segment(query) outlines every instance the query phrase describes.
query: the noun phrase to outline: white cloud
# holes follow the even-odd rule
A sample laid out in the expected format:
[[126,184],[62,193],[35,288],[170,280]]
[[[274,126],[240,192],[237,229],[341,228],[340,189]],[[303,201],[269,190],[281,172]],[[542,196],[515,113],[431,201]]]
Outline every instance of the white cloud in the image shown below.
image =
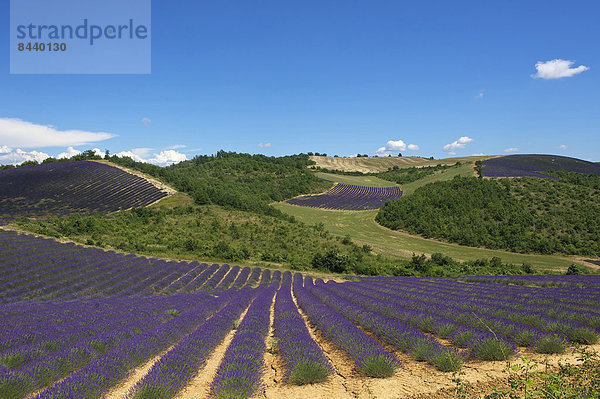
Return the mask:
[[138,162],[147,162],[147,161],[138,155],[131,151],[122,151],[115,154],[114,155],[118,157],[129,157]]
[[268,142],[269,143],[259,143],[257,146],[260,148],[268,148],[272,147],[272,143]]
[[351,158],[356,158],[358,155],[358,153],[354,153],[356,154],[352,154],[347,157]]
[[551,79],[556,79],[566,77],[570,77],[583,72],[589,69],[589,67],[582,65],[575,68],[570,67],[574,64],[574,61],[558,59],[548,61],[544,62],[538,61],[535,65],[537,71],[536,74],[530,75],[534,78]]
[[145,117],[141,119],[141,123],[145,125],[145,126],[149,126],[152,122],[152,119]]
[[508,148],[503,151],[506,153],[511,153],[518,152],[520,149],[516,147],[510,147],[512,148]]
[[481,153],[475,153],[470,156],[484,156],[487,154]]
[[17,149],[13,151],[13,149],[4,145],[0,147],[0,164],[10,164],[15,165],[20,164],[26,161],[34,161],[41,162],[50,156],[45,153],[37,151],[30,151],[28,152],[21,149]]
[[162,166],[165,166],[187,160],[187,156],[184,154],[174,150],[165,150],[152,154],[152,158],[149,158],[151,149],[147,148],[137,148],[127,151],[122,151],[114,154],[119,157],[131,157],[134,161],[154,164]]
[[377,148],[376,155],[385,156],[389,155],[394,152],[406,151],[407,149],[412,150],[418,150],[421,148],[415,144],[407,144],[402,140],[389,140],[384,147]]
[[480,90],[478,94],[473,97],[476,99],[482,99],[484,96],[484,91],[482,90]]
[[568,148],[568,146],[564,144],[562,144],[557,148],[564,150]]
[[443,151],[448,153],[451,155],[456,155],[456,150],[458,149],[462,149],[466,148],[466,145],[471,142],[474,141],[472,138],[466,136],[462,136],[464,137],[461,137],[457,140],[449,144],[447,144],[443,147]]
[[82,152],[72,147],[68,147],[65,152],[63,152],[57,155],[56,157],[57,159],[70,158],[81,153]]
[[164,148],[167,150],[171,150],[182,149],[187,147],[186,145],[178,144]]
[[141,147],[139,148],[137,148],[131,149],[131,152],[142,158],[145,158],[149,156],[151,151],[153,150],[153,148]]
[[178,152],[174,150],[164,150],[157,154],[154,154],[154,158],[148,160],[149,163],[157,164],[163,166],[181,162],[187,160],[187,158],[185,154]]
[[7,146],[12,147],[28,148],[39,147],[62,147],[83,145],[109,139],[116,136],[113,134],[102,132],[92,132],[77,130],[58,131],[54,126],[36,124],[13,118],[0,118],[0,142]]

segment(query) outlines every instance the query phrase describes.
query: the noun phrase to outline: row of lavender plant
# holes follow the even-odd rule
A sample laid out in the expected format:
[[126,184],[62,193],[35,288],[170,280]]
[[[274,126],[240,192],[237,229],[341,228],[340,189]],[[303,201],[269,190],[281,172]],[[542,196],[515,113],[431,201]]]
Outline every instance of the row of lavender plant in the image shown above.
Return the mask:
[[128,398],[143,399],[164,399],[173,398],[204,366],[208,357],[234,327],[235,322],[253,299],[263,288],[253,289],[245,288],[231,300],[229,304],[185,338],[156,362],[145,376],[135,386],[127,395]]
[[[396,286],[404,290],[427,293],[433,289],[443,295],[447,294],[454,295],[468,296],[481,302],[487,302],[493,305],[500,303],[504,306],[519,310],[535,311],[545,313],[551,317],[558,312],[567,316],[575,316],[584,313],[586,318],[590,316],[597,318],[600,314],[596,304],[600,301],[600,290],[594,289],[581,289],[577,287],[546,289],[518,286],[499,286],[495,284],[466,284],[451,278],[429,278],[425,279],[409,278],[391,278],[384,280],[377,278],[373,281],[379,281],[391,286]],[[600,327],[600,320],[596,320],[598,325]]]
[[[62,349],[11,370],[8,374],[0,375],[0,398],[22,398],[37,390],[49,385],[107,353],[112,353],[116,349],[125,347],[129,341],[138,337],[146,336],[165,329],[165,325],[169,326],[178,318],[168,314],[161,313],[126,324],[120,328],[106,331],[100,334],[82,340],[72,345],[68,345]],[[178,307],[187,313],[193,312],[196,308],[199,312],[209,305],[211,301],[200,303],[194,294],[181,298]],[[130,320],[130,316],[123,315],[125,324]]]
[[[88,309],[80,307],[85,316],[78,319],[70,319],[59,324],[60,328],[46,329],[40,326],[48,326],[48,323],[34,323],[12,330],[2,340],[2,347],[7,348],[0,353],[0,362],[10,369],[14,369],[34,360],[50,356],[55,352],[77,345],[83,340],[90,342],[92,346],[106,348],[106,344],[97,338],[109,333],[112,337],[117,332],[123,336],[130,334],[131,328],[135,329],[140,322],[151,324],[153,320],[164,321],[170,319],[167,312],[183,311],[207,300],[210,296],[176,294],[158,301],[151,298],[136,304],[133,300],[121,299],[114,301],[118,306]],[[38,333],[34,335],[28,333],[33,331]]]
[[0,171],[0,184],[3,188],[3,196],[6,200],[0,202],[0,215],[8,219],[29,216],[44,216],[50,214],[87,213],[108,212],[137,207],[146,206],[168,195],[143,178],[109,165],[87,161],[66,161],[58,163],[30,166]]
[[[501,286],[486,284],[466,284],[470,288],[468,293],[476,298],[478,303],[482,304],[486,302],[493,307],[496,312],[500,311],[498,305],[505,309],[506,315],[511,315],[517,318],[524,316],[534,322],[540,322],[534,316],[538,314],[556,319],[567,319],[586,324],[600,331],[600,312],[596,304],[600,301],[600,290],[588,288],[584,289],[576,287],[543,289],[518,286]],[[446,291],[451,291],[465,285],[455,281],[450,281],[445,284]],[[499,301],[498,296],[503,296]],[[437,289],[438,285],[432,287]]]
[[245,267],[237,276],[231,287],[231,289],[237,288],[239,289],[240,288],[247,283],[249,277],[251,272],[251,270],[249,267]]
[[209,317],[223,308],[239,292],[231,291],[173,318],[168,322],[160,325],[118,345],[54,385],[36,395],[36,399],[82,398],[98,397],[125,378],[131,370],[157,355],[193,331]]
[[[22,253],[23,261],[15,263],[15,260],[0,259],[0,267],[5,267],[9,270],[21,270],[10,274],[15,278],[8,278],[0,283],[0,303],[9,303],[32,298],[48,300],[58,298],[62,299],[112,295],[135,295],[144,296],[162,292],[171,293],[176,291],[193,292],[200,288],[211,291],[227,276],[229,284],[236,277],[236,273],[225,276],[229,270],[229,265],[208,265],[195,262],[178,262],[119,254],[112,251],[105,251],[52,242],[45,251],[36,251],[37,255],[33,256],[29,253]],[[10,242],[19,243],[30,239],[37,242],[39,240],[31,236],[0,231],[0,236],[6,244]],[[262,270],[257,269],[258,276],[251,275],[251,279],[259,279]],[[19,247],[26,252],[28,247]],[[45,266],[38,270],[39,263]],[[219,290],[227,289],[224,284]]]
[[[470,314],[477,313],[478,317],[496,324],[500,323],[505,326],[521,331],[525,329],[521,325],[526,324],[536,329],[547,332],[562,335],[574,342],[586,344],[595,343],[598,339],[598,334],[591,328],[584,323],[574,321],[569,318],[558,320],[532,310],[518,310],[507,306],[503,303],[492,305],[480,302],[476,294],[474,300],[461,295],[454,294],[450,291],[441,293],[438,286],[424,291],[418,295],[411,295],[411,297],[425,302],[432,302],[453,306],[456,312]],[[385,291],[402,296],[407,296],[406,289],[392,289],[389,285],[379,284],[379,288]],[[494,316],[498,314],[506,317]],[[494,326],[498,329],[503,327]]]
[[333,209],[362,210],[369,209],[376,209],[380,207],[388,200],[400,198],[403,193],[400,187],[369,187],[341,184],[337,184],[334,188],[323,194],[299,196],[286,201],[292,204],[303,206]]
[[[190,294],[177,294],[169,297],[121,298],[98,299],[78,301],[21,302],[3,306],[0,316],[4,322],[0,331],[0,352],[20,345],[41,343],[53,335],[60,334],[90,326],[109,323],[114,319],[127,316],[131,318],[148,314],[154,314],[185,303]],[[198,293],[190,297],[199,302],[209,299],[211,295]]]
[[[380,343],[368,336],[336,311],[326,306],[307,289],[303,285],[303,277],[299,274],[295,274],[293,282],[293,291],[299,306],[304,312],[312,324],[328,339],[338,346],[352,358],[357,369],[366,376],[381,378],[393,375],[396,368],[400,365],[397,359],[382,347]],[[305,284],[312,285],[312,279],[307,276]]]
[[285,366],[285,380],[298,385],[315,383],[325,381],[332,372],[333,368],[320,347],[312,338],[307,327],[294,302],[291,291],[292,276],[291,272],[284,272],[281,287],[277,293],[274,309],[274,321],[273,326],[278,348]]
[[[439,303],[434,301],[430,301],[428,297],[413,297],[401,291],[390,290],[385,287],[360,287],[349,285],[348,288],[378,299],[383,299],[407,309],[421,313],[428,312],[456,322],[452,327],[454,331],[449,337],[457,346],[472,346],[468,343],[478,339],[476,331],[465,329],[463,325],[474,327],[480,330],[487,330],[497,337],[503,337],[519,346],[530,346],[542,353],[558,353],[563,351],[568,343],[562,334],[552,334],[512,320],[493,316],[474,311],[465,311],[449,300]],[[483,357],[488,360],[501,360],[496,356],[488,356],[488,353],[504,354],[505,350],[489,352],[487,349],[494,349],[486,345],[486,350],[477,357]],[[436,322],[435,318],[429,318],[433,328],[439,331],[447,324]],[[486,344],[490,344],[493,342],[486,339]]]
[[269,287],[261,285],[263,291],[254,300],[236,331],[231,343],[227,349],[211,385],[211,396],[223,398],[247,398],[257,391],[260,385],[264,363],[263,359],[266,348],[265,340],[270,326],[270,309],[276,289],[274,286],[280,284],[275,282]]
[[[441,371],[450,372],[456,371],[461,368],[463,360],[459,352],[451,348],[447,348],[431,337],[408,325],[379,313],[367,310],[369,306],[365,306],[352,292],[346,291],[341,287],[337,287],[326,284],[321,280],[317,280],[315,285],[307,285],[308,289],[326,305],[334,309],[354,323],[369,331],[388,344],[403,352],[410,354],[418,361],[426,361]],[[374,301],[370,302],[376,306],[381,304]],[[356,301],[350,301],[343,298],[354,299]],[[360,305],[352,302],[360,303]]]
[[217,291],[223,291],[229,289],[234,282],[240,270],[240,267],[236,265],[237,266],[233,266],[225,276],[221,282],[216,286],[214,290]]
[[479,302],[487,302],[494,305],[500,302],[504,306],[519,310],[533,311],[551,314],[563,313],[567,316],[580,315],[585,312],[585,317],[593,317],[598,318],[600,314],[596,305],[600,299],[600,291],[592,289],[583,290],[577,287],[543,289],[519,286],[505,286],[493,284],[464,284],[453,279],[437,279],[425,283],[424,286],[438,290],[442,293],[449,293],[455,295],[467,295],[476,297]]

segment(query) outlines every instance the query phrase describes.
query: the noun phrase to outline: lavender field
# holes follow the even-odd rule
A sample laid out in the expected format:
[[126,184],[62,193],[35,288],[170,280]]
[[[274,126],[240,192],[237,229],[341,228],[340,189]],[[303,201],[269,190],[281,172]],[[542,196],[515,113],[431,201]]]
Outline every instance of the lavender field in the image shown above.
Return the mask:
[[388,200],[400,198],[404,192],[398,187],[368,187],[340,184],[335,185],[332,189],[322,194],[296,197],[286,201],[291,204],[310,207],[329,209],[350,210],[357,210],[378,209]]
[[168,195],[142,177],[136,176],[113,166],[91,161],[62,161],[46,164],[25,166],[12,169],[0,170],[0,187],[2,187],[2,196],[0,200],[0,222],[23,217],[40,217],[62,215],[73,213],[89,214],[114,211],[149,205]]
[[542,173],[547,170],[575,172],[585,174],[591,174],[600,175],[600,165],[596,163],[568,157],[549,155],[537,155],[517,154],[493,158],[482,161],[482,176],[487,177],[532,177],[556,179],[558,178]]
[[[403,371],[426,366],[428,373],[449,375],[465,366],[507,360],[522,351],[558,355],[574,344],[596,344],[600,330],[600,289],[596,276],[521,276],[515,285],[500,280],[514,277],[449,278],[389,277],[361,278],[351,282],[326,281],[301,274],[267,269],[166,260],[123,254],[0,230],[0,398],[87,398],[118,397],[117,391],[129,398],[165,398],[209,396],[223,398],[269,395],[270,390],[312,384],[329,384],[348,368],[354,377],[374,381],[383,378],[397,378]],[[276,379],[265,376],[274,369],[279,374]],[[209,381],[199,387],[198,378]]]

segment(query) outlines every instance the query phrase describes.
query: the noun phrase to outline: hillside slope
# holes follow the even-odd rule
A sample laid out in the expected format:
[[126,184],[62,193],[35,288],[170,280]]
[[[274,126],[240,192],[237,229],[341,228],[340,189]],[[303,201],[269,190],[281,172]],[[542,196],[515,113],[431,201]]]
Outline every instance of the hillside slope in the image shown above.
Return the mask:
[[143,172],[160,179],[182,192],[189,194],[197,204],[215,204],[236,209],[258,213],[274,215],[278,213],[269,203],[288,199],[298,195],[323,192],[330,188],[331,184],[316,177],[306,168],[311,162],[305,154],[280,157],[268,157],[260,154],[254,155],[220,151],[215,155],[197,156],[190,160],[167,167],[162,167],[134,161],[130,158],[111,157],[111,162]]
[[440,159],[433,159],[417,157],[337,157],[311,156],[309,159],[315,162],[314,167],[319,167],[324,169],[366,173],[383,172],[396,166],[400,168],[404,168],[443,165],[453,165],[457,163],[473,162],[488,159],[495,156],[478,156],[460,157]]
[[548,170],[556,171],[560,170],[579,173],[600,175],[600,165],[595,163],[574,158],[554,155],[524,154],[518,154],[483,160],[482,163],[482,175],[485,177],[523,177],[528,176],[546,178],[554,178],[542,172]]
[[532,178],[534,177],[495,180],[458,177],[446,182],[436,182],[419,188],[410,196],[386,203],[380,210],[376,218],[379,223],[389,228],[403,230],[426,237],[434,237],[469,246],[509,250],[514,252],[547,254],[560,253],[573,255],[600,256],[600,177],[564,172],[555,172],[555,177],[560,180]]
[[12,169],[0,170],[0,185],[2,195],[0,199],[0,219],[8,220],[25,217],[43,217],[73,213],[90,214],[100,212],[109,212],[137,207],[147,206],[168,195],[166,191],[160,189],[145,179],[110,165],[89,161],[63,161],[37,165],[25,166]]

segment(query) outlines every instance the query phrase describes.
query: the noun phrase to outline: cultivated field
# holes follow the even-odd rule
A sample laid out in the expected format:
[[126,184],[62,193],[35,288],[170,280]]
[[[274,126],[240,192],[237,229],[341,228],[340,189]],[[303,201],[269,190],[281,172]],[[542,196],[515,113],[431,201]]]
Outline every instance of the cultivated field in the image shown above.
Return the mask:
[[306,195],[293,198],[287,201],[288,203],[301,206],[329,209],[348,210],[359,210],[378,209],[388,200],[396,199],[402,197],[402,190],[398,187],[372,187],[349,185],[340,183],[335,185],[332,189],[322,194],[310,195]]
[[0,200],[0,221],[24,217],[46,217],[50,215],[63,215],[73,213],[91,214],[101,212],[109,212],[137,207],[147,206],[167,196],[167,190],[160,189],[144,178],[134,175],[123,170],[106,164],[88,161],[63,161],[39,165],[34,165],[5,170],[0,170],[0,185],[2,189],[2,196]]
[[335,157],[311,156],[310,159],[316,163],[315,166],[327,169],[353,172],[353,171],[365,173],[382,172],[397,165],[400,168],[434,166],[439,164],[446,165],[454,165],[457,161],[462,163],[469,162],[473,163],[478,160],[483,160],[495,157],[496,156],[480,156],[458,157],[432,160],[427,158],[413,157]]
[[543,178],[557,178],[543,173],[546,170],[575,172],[585,174],[591,174],[600,175],[600,166],[596,163],[586,161],[574,158],[550,155],[520,154],[518,155],[512,155],[486,160],[482,164],[482,175],[486,177],[522,177],[527,176]]
[[2,230],[0,234],[0,291],[2,326],[0,341],[0,397],[5,398],[108,398],[267,397],[402,397],[452,386],[452,371],[464,370],[464,381],[491,381],[501,376],[505,361],[525,352],[538,360],[544,354],[554,354],[550,363],[571,358],[568,347],[576,343],[595,345],[600,327],[598,279],[582,276],[568,279],[556,277],[557,287],[547,285],[553,278],[546,276],[540,284],[512,285],[452,278],[370,278],[344,283],[316,279],[303,274],[191,262],[172,262],[105,251]]

